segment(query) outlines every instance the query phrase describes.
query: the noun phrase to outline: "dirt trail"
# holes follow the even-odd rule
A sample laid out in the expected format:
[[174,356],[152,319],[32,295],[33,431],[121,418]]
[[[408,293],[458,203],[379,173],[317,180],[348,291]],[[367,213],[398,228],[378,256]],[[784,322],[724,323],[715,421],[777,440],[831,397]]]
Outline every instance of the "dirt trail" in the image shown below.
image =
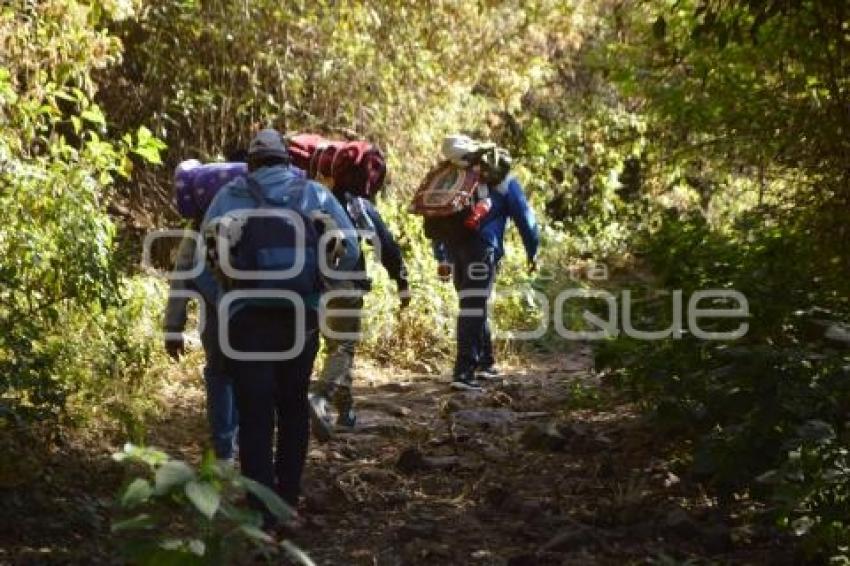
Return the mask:
[[452,393],[443,378],[413,376],[394,382],[384,379],[356,390],[361,422],[354,433],[340,434],[329,444],[312,446],[305,486],[308,513],[314,526],[295,540],[320,564],[538,564],[645,563],[654,560],[697,558],[748,563],[781,562],[781,555],[752,533],[738,527],[694,486],[686,484],[667,469],[662,448],[630,406],[613,400],[593,375],[591,349],[579,345],[566,354],[537,359],[526,368],[513,368],[483,393]]
[[[758,532],[732,518],[737,509],[721,509],[694,484],[670,471],[671,455],[629,404],[623,402],[593,374],[591,349],[577,345],[567,353],[536,358],[524,368],[510,368],[482,393],[452,393],[443,377],[407,375],[402,377],[380,370],[358,367],[355,393],[360,419],[355,432],[337,434],[329,444],[312,443],[304,485],[306,515],[311,524],[294,539],[318,564],[594,564],[710,562],[780,564],[788,560],[772,534]],[[108,535],[108,505],[121,476],[103,462],[114,478],[100,493],[84,494],[94,478],[79,477],[73,486],[65,485],[53,499],[79,488],[72,517],[55,519],[56,535],[30,541],[27,556],[51,563],[77,562],[82,551],[95,564],[110,556],[103,543]],[[188,376],[163,392],[169,404],[166,418],[150,427],[150,444],[197,463],[207,435],[200,378]],[[76,505],[79,498],[92,504],[93,524],[81,527]],[[41,554],[37,545],[60,541],[65,548]],[[33,534],[40,524],[37,515],[21,532]],[[73,537],[89,545],[74,549]]]

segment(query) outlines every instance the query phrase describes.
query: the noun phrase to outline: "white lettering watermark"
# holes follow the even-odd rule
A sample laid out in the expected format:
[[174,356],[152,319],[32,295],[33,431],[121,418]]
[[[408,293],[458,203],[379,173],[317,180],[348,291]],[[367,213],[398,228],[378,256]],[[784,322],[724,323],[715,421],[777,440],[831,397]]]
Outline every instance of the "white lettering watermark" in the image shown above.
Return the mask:
[[[636,328],[634,319],[636,300],[628,288],[617,294],[598,288],[567,288],[555,294],[527,288],[493,289],[494,270],[492,262],[481,261],[467,264],[466,281],[485,288],[459,290],[459,318],[495,319],[494,306],[500,301],[523,297],[534,312],[535,328],[503,328],[494,323],[495,339],[523,342],[539,340],[551,331],[567,341],[593,341],[610,339],[623,335],[640,341],[679,340],[687,333],[698,339],[708,341],[732,341],[744,337],[749,329],[749,303],[743,293],[725,288],[695,291],[686,302],[683,290],[664,291],[671,303],[657,307],[671,319],[665,328]],[[250,209],[226,216],[230,220],[210,223],[203,235],[194,230],[162,230],[149,233],[143,241],[142,265],[153,270],[152,251],[157,240],[172,238],[191,238],[194,252],[192,259],[181,257],[177,269],[158,272],[170,281],[188,281],[200,277],[208,267],[210,245],[215,249],[215,273],[236,281],[254,282],[297,278],[313,258],[306,253],[305,221],[303,216],[288,209]],[[307,310],[318,306],[297,292],[281,289],[236,288],[221,294],[215,307],[218,318],[218,341],[223,354],[231,359],[245,361],[284,361],[294,359],[303,351],[306,341],[304,330]],[[329,229],[319,237],[316,261],[319,277],[332,287],[321,294],[319,325],[322,335],[335,340],[362,341],[369,324],[344,325],[359,331],[339,331],[328,319],[356,319],[367,322],[372,318],[363,303],[364,290],[354,288],[333,288],[333,281],[368,280],[363,269],[339,269],[337,260],[349,252],[342,247],[352,240],[370,240],[376,260],[381,259],[381,243],[373,231]],[[282,352],[259,352],[238,350],[233,346],[232,317],[234,306],[239,304],[284,306],[295,329],[292,347]],[[243,270],[233,266],[233,242],[238,241],[247,218],[279,218],[293,227],[296,238],[286,249],[286,256],[269,263],[284,267],[274,270]],[[207,324],[207,303],[201,293],[187,288],[170,290],[170,298],[198,301],[198,330],[202,333]],[[607,280],[609,272],[605,264],[591,262],[582,271],[569,271],[570,279]],[[449,310],[439,294],[416,294],[428,304],[426,311],[435,316]],[[722,331],[710,328],[711,321],[728,321],[734,319],[742,320],[735,328]],[[605,312],[601,314],[590,309],[587,301],[601,302]],[[182,333],[164,331],[163,338],[176,340]],[[548,273],[540,280],[548,282],[556,280],[555,273]]]

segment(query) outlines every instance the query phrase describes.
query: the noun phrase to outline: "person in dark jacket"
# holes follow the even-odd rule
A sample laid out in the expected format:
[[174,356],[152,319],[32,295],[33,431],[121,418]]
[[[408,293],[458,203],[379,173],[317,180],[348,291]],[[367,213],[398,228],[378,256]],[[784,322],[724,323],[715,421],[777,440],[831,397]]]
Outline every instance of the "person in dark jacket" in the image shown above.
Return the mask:
[[[321,376],[314,385],[311,400],[313,431],[319,441],[327,441],[333,432],[328,407],[332,401],[337,411],[337,426],[350,428],[355,426],[356,422],[352,393],[352,372],[354,357],[361,331],[361,316],[365,295],[372,287],[366,271],[365,257],[361,254],[355,273],[356,277],[343,281],[333,282],[327,305],[326,325],[330,332],[325,335],[327,355]],[[372,202],[345,191],[335,191],[335,195],[345,207],[352,222],[358,230],[362,240],[377,241],[381,264],[396,283],[403,309],[409,304],[409,290],[405,267],[401,251],[395,239]]]
[[481,390],[480,380],[493,379],[499,376],[494,360],[487,310],[499,263],[504,254],[504,234],[509,219],[515,223],[523,241],[530,271],[536,269],[535,259],[539,244],[539,229],[534,215],[528,204],[520,183],[511,173],[500,179],[494,178],[484,179],[488,186],[491,203],[490,211],[481,220],[477,234],[472,237],[449,243],[441,242],[434,243],[434,254],[440,264],[440,277],[446,280],[453,275],[454,285],[458,293],[460,310],[457,326],[457,351],[451,387],[460,390]]
[[[171,358],[177,360],[185,351],[184,333],[187,323],[187,309],[192,293],[198,299],[201,316],[205,323],[200,335],[206,361],[203,371],[206,391],[206,407],[214,454],[220,462],[230,465],[234,463],[238,418],[234,399],[232,378],[228,375],[225,359],[218,345],[218,320],[216,308],[219,292],[218,284],[209,269],[204,265],[200,273],[191,279],[171,278],[164,320],[165,348]],[[214,187],[205,187],[213,192],[226,181],[220,181],[217,177],[224,164],[214,164],[204,165],[195,160],[186,160],[178,166],[174,180],[179,209],[181,189],[196,182],[199,174],[205,173],[218,184]],[[190,271],[203,260],[197,247],[197,239],[189,234],[179,243],[174,268],[175,273]],[[206,209],[193,198],[191,203],[198,205],[180,213],[190,218],[192,229],[198,231]],[[233,176],[239,168],[235,160],[230,159],[227,164],[233,165]],[[214,170],[216,175],[209,175]]]

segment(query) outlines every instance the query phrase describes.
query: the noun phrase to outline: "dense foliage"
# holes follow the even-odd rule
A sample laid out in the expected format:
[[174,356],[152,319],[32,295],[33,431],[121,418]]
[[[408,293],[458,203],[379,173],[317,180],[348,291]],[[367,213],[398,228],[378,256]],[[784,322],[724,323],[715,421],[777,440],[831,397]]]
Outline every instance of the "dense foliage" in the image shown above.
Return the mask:
[[[110,134],[103,111],[93,100],[97,89],[92,74],[120,58],[120,43],[101,29],[97,18],[110,16],[77,2],[14,2],[0,10],[0,124],[0,258],[0,391],[4,416],[29,419],[59,414],[70,400],[86,415],[96,406],[123,405],[120,400],[141,391],[143,377],[154,360],[154,345],[149,327],[152,309],[157,309],[159,292],[153,283],[127,277],[115,251],[116,225],[107,212],[110,188],[117,179],[128,176],[135,162],[158,161],[159,144],[145,128],[134,134]],[[129,425],[137,419],[127,412],[120,417]]]
[[[660,287],[668,289],[735,289],[747,295],[751,316],[748,337],[734,344],[707,343],[686,335],[683,340],[640,343],[623,339],[602,348],[600,362],[619,368],[614,372],[666,430],[694,441],[690,459],[694,470],[723,494],[747,494],[765,503],[765,514],[807,539],[808,556],[840,560],[850,539],[847,523],[846,465],[848,389],[846,328],[841,324],[849,315],[846,244],[847,204],[847,96],[846,61],[848,14],[842,3],[806,2],[701,2],[651,3],[625,14],[624,40],[606,45],[599,58],[612,73],[625,99],[638,101],[653,141],[646,156],[663,192],[680,196],[658,201],[675,207],[660,216],[655,228],[636,233],[634,249],[643,254]],[[645,320],[661,328],[670,317],[669,296],[641,304]]]
[[[257,125],[367,137],[387,150],[391,180],[378,206],[400,239],[413,280],[414,304],[400,315],[391,283],[375,264],[364,354],[379,362],[432,372],[444,368],[451,355],[455,294],[435,277],[435,264],[418,220],[405,212],[409,195],[434,160],[441,136],[458,129],[493,138],[512,150],[519,175],[542,222],[541,271],[529,276],[515,234],[501,272],[496,321],[502,328],[532,328],[542,321],[540,294],[551,299],[565,287],[604,285],[642,295],[632,315],[640,328],[662,328],[672,319],[671,302],[660,290],[736,289],[746,295],[751,313],[748,336],[734,344],[702,342],[692,336],[646,343],[618,337],[599,348],[599,363],[685,450],[684,462],[722,497],[751,497],[771,520],[805,537],[808,556],[838,557],[850,542],[847,488],[847,380],[848,256],[849,11],[843,2],[747,0],[416,2],[294,2],[18,0],[0,11],[0,427],[60,415],[82,418],[102,411],[137,435],[162,366],[157,334],[163,282],[137,269],[139,232],[179,224],[170,202],[170,171],[178,161],[192,157],[215,159],[243,146]],[[606,261],[617,277],[606,284],[575,276],[578,259]],[[565,344],[550,332],[534,345],[559,352]]]

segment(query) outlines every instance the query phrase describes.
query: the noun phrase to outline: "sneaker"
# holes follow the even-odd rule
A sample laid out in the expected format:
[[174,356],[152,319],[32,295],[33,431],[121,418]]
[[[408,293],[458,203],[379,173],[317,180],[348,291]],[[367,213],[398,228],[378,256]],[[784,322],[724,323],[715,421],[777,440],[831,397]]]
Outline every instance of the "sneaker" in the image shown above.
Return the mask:
[[336,423],[337,426],[352,429],[354,428],[357,420],[356,414],[352,408],[348,408],[350,409],[340,411]]
[[478,369],[476,372],[476,378],[483,380],[491,380],[499,378],[501,374],[497,368],[493,365]]
[[317,394],[310,394],[308,399],[311,427],[313,434],[319,442],[325,443],[331,439],[333,432],[328,413],[328,401],[324,396]]
[[479,382],[475,380],[471,374],[462,374],[454,377],[450,385],[452,389],[463,391],[482,391],[483,388]]

